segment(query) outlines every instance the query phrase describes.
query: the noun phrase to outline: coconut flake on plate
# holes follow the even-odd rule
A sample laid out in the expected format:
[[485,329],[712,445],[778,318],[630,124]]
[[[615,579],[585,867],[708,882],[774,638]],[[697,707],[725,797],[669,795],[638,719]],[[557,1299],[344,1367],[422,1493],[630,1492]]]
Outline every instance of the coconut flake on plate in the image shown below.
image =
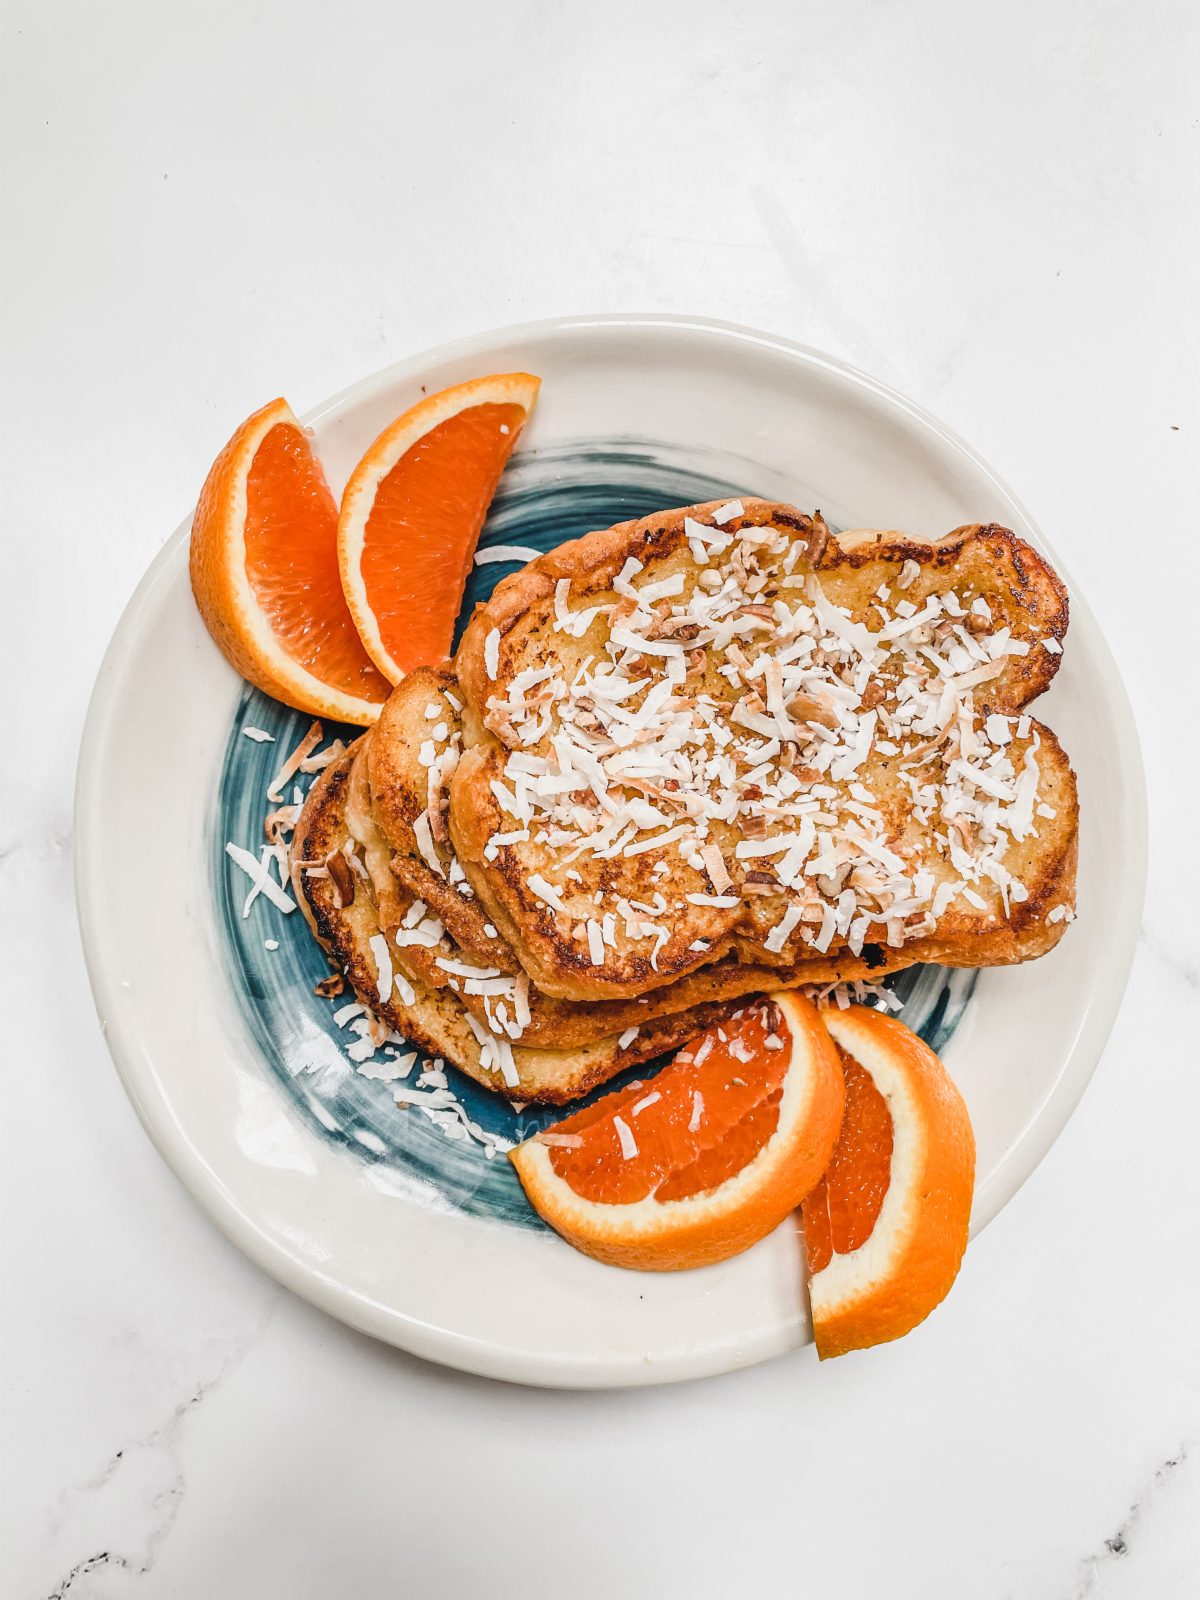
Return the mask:
[[300,770],[303,761],[309,757],[319,744],[323,735],[322,723],[318,720],[314,720],[301,740],[288,756],[267,787],[266,794],[267,798],[277,803],[283,800],[282,786]]
[[281,911],[287,914],[296,909],[296,902],[275,880],[270,871],[270,863],[274,855],[270,847],[264,846],[261,860],[248,851],[228,841],[225,846],[225,852],[230,858],[252,881],[252,887],[243,905],[242,916],[246,918],[255,899],[262,894]]

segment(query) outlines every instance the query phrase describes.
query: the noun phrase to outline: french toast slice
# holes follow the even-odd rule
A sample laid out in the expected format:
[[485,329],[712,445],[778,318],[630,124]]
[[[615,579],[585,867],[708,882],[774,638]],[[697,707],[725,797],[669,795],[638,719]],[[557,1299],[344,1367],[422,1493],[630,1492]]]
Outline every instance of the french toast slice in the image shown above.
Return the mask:
[[[432,988],[453,988],[467,1009],[494,1034],[536,1048],[563,1048],[585,1044],[609,1034],[621,1035],[659,1017],[784,986],[788,975],[731,958],[641,997],[585,1003],[544,996],[527,981],[508,943],[488,924],[453,867],[454,857],[435,824],[437,874],[421,859],[392,852],[391,844],[411,842],[413,822],[427,806],[444,806],[445,794],[426,776],[435,768],[438,748],[450,748],[461,729],[453,702],[446,699],[448,672],[421,668],[395,688],[377,724],[359,741],[347,788],[346,825],[361,851],[382,926],[392,944],[394,959],[407,976]],[[457,941],[454,921],[442,917],[442,905],[486,945],[464,946]],[[428,734],[431,725],[445,729],[423,765],[414,746]],[[806,969],[796,975],[795,983],[835,981],[832,969],[812,975]],[[381,827],[386,817],[390,838]]]
[[[365,890],[368,868],[347,823],[353,765],[362,745],[360,741],[324,771],[311,788],[294,831],[290,854],[292,887],[309,927],[364,1005],[405,1039],[447,1059],[484,1086],[522,1100],[553,1104],[567,1104],[625,1069],[677,1047],[733,1012],[736,1002],[697,1005],[683,1012],[647,1021],[632,1039],[594,1035],[587,1043],[565,1048],[539,1049],[494,1040],[469,1014],[461,999],[450,987],[435,987],[395,969],[374,896]],[[349,869],[330,872],[327,862],[340,856]]]
[[[443,814],[447,803],[446,785],[436,780],[445,751],[457,757],[463,729],[454,679],[446,669],[419,669],[396,687],[374,729],[365,737],[354,777],[369,768],[370,796],[351,809],[351,822],[370,864],[388,859],[377,834],[386,827],[391,873],[406,894],[404,910],[417,898],[448,935],[431,949],[416,943],[405,968],[425,982],[444,986],[448,980],[437,959],[455,959],[516,975],[521,970],[511,945],[489,920],[460,871],[441,816],[433,816],[426,846],[439,871],[435,874],[423,858],[405,853],[414,848],[413,825],[427,809]],[[671,984],[630,999],[581,1002],[556,1000],[531,985],[526,990],[529,1013],[521,1037],[531,1044],[573,1045],[608,1031],[620,1033],[646,1019],[697,1004],[782,988],[885,975],[924,960],[953,965],[1005,964],[1029,959],[1047,947],[1043,922],[1064,885],[1073,879],[1074,828],[1069,822],[1072,793],[1060,793],[1070,772],[1057,755],[1054,773],[1046,768],[1045,791],[1059,803],[1063,824],[1055,845],[1044,823],[1038,850],[1044,869],[1038,889],[986,934],[966,943],[956,934],[952,907],[934,937],[907,942],[900,950],[871,947],[856,957],[841,944],[822,957],[810,951],[792,963],[772,966],[730,953]],[[495,1030],[494,1002],[468,993],[462,996],[470,1011]],[[749,909],[777,920],[776,897],[760,897]],[[379,893],[396,905],[394,886],[383,881]],[[1027,884],[1033,877],[1033,861],[1020,862]],[[401,916],[394,908],[385,926],[396,928]],[[1052,734],[1042,730],[1050,749],[1058,750]],[[452,981],[463,991],[461,975]]]
[[[347,807],[347,826],[360,846],[372,880],[382,925],[395,945],[394,958],[406,975],[433,988],[454,988],[468,1010],[493,1033],[536,1047],[570,1047],[699,1005],[800,985],[821,985],[847,978],[879,975],[916,962],[956,954],[953,943],[911,945],[888,953],[889,960],[853,958],[845,949],[824,958],[810,954],[789,966],[770,966],[732,954],[638,997],[583,1002],[550,997],[525,980],[511,946],[487,919],[455,865],[443,824],[434,818],[425,843],[439,871],[404,850],[413,848],[413,825],[427,809],[444,810],[447,792],[437,778],[443,751],[458,752],[462,729],[452,677],[445,669],[419,669],[395,688],[376,725],[363,739],[352,770]],[[1012,926],[1004,923],[987,945],[990,964],[1025,958],[1032,952],[1026,928],[1014,946]],[[510,976],[522,984],[519,1010]],[[472,944],[460,940],[463,927]]]
[[1072,914],[1078,813],[1073,773],[1056,739],[1023,711],[1056,672],[1069,613],[1062,582],[1029,545],[995,525],[961,528],[937,541],[863,530],[836,540],[820,519],[771,502],[749,500],[661,513],[568,543],[504,581],[468,625],[455,665],[464,700],[466,748],[450,774],[449,837],[479,907],[544,994],[587,1001],[643,995],[731,955],[784,972],[816,958],[882,973],[921,959],[969,965],[1026,959],[1055,943]]
[[428,906],[461,949],[476,960],[514,974],[522,970],[510,945],[496,932],[457,859],[448,830],[448,780],[463,746],[463,702],[452,670],[424,666],[409,674],[391,693],[381,713],[366,757],[372,817],[393,851],[392,869],[401,886]]

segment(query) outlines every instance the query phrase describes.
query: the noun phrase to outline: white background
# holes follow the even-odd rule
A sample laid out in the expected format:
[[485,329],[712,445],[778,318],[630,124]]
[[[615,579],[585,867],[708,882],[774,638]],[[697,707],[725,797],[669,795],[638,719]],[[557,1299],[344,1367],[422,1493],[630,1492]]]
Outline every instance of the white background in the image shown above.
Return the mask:
[[[0,772],[0,966],[4,987],[2,1593],[8,1597],[490,1596],[675,1599],[788,1593],[828,1600],[1176,1599],[1200,1583],[1200,1378],[1197,1267],[1200,973],[1195,906],[1197,506],[1200,495],[1200,14],[1192,0],[1056,0],[1019,4],[615,0],[563,3],[64,3],[6,0],[0,17],[3,657],[8,723]],[[215,1232],[151,1150],[119,1088],[94,1020],[74,924],[69,850],[74,759],[94,670],[124,601],[239,419],[279,392],[302,411],[366,372],[437,341],[535,315],[613,310],[686,311],[756,324],[846,357],[931,407],[985,453],[1045,528],[1106,628],[1136,705],[1151,790],[1151,884],[1135,972],[1113,1040],[1077,1115],[1033,1179],[976,1244],[947,1306],[905,1343],[820,1368],[809,1351],[739,1375],[650,1393],[571,1395],[518,1390],[433,1369],[350,1333],[270,1283]]]

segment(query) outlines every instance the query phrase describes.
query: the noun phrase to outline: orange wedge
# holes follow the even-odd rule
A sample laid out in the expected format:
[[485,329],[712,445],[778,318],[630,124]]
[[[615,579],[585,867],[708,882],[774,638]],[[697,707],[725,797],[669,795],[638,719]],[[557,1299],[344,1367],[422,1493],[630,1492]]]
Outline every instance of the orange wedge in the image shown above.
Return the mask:
[[828,1171],[802,1204],[802,1221],[809,1263],[811,1309],[817,1350],[822,1359],[896,1339],[915,1327],[944,1299],[956,1277],[966,1245],[973,1192],[975,1149],[973,1133],[963,1100],[935,1053],[899,1021],[864,1006],[820,1013],[841,1057],[846,1086],[845,1116]]
[[715,1263],[748,1248],[780,1224],[818,1181],[836,1145],[845,1090],[836,1052],[812,1004],[795,994],[782,994],[748,1007],[720,1027],[705,1032],[648,1082],[637,1082],[604,1097],[509,1152],[528,1197],[541,1216],[576,1248],[606,1263],[645,1270],[673,1270]]
[[374,720],[391,689],[362,647],[342,591],[337,558],[337,508],[307,437],[285,400],[277,399],[243,422],[214,462],[199,498],[191,531],[190,570],[195,601],[214,640],[237,671],[268,694],[310,714],[366,725]]
[[459,610],[478,539],[499,479],[536,399],[541,380],[524,372],[481,377],[430,396],[403,414],[378,437],[354,471],[344,493],[338,527],[338,549],[343,590],[363,643],[380,672],[394,684],[417,665],[432,665],[448,660]]

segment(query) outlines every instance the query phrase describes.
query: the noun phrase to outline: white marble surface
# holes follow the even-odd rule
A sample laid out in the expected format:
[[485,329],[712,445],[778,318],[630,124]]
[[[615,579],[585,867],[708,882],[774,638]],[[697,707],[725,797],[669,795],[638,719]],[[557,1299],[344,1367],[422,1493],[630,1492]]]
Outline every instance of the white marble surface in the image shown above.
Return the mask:
[[[1200,781],[1194,721],[1182,698],[1195,637],[1200,221],[1200,23],[1192,0],[998,5],[825,3],[392,4],[129,3],[90,7],[7,0],[0,53],[5,629],[9,759],[0,766],[0,965],[6,994],[0,1592],[16,1597],[476,1596],[681,1597],[798,1593],[829,1599],[1164,1600],[1200,1592],[1200,1368],[1196,1359],[1200,981],[1193,861],[1178,850]],[[979,1241],[947,1306],[906,1343],[819,1369],[810,1352],[728,1378],[648,1393],[576,1395],[521,1391],[432,1369],[350,1333],[269,1282],[216,1233],[153,1153],[119,1087],[95,1024],[75,931],[69,851],[74,760],[91,680],[121,606],[238,417],[279,391],[301,409],[409,350],[488,325],[570,310],[683,309],[762,325],[847,357],[928,404],[988,455],[1046,527],[1111,637],[1139,714],[1151,793],[1151,878],[1142,942],[1120,1023],[1083,1105],[1041,1169]]]

